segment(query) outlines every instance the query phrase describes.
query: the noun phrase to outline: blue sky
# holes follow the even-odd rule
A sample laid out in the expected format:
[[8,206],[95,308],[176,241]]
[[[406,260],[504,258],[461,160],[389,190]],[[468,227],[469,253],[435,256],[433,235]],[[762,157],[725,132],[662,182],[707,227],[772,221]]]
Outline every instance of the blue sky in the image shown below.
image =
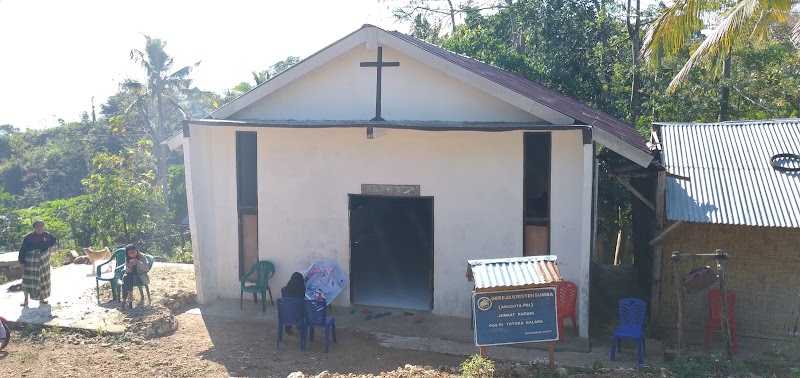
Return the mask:
[[395,22],[391,15],[392,1],[364,0],[316,0],[296,1],[260,0],[196,1],[178,0],[139,0],[131,2],[92,0],[0,0],[0,124],[11,124],[22,129],[58,126],[58,117],[68,121],[78,120],[81,112],[90,111],[92,96],[99,113],[99,105],[116,92],[119,84],[126,78],[141,78],[141,69],[130,60],[130,49],[144,47],[144,34],[167,41],[166,52],[175,58],[175,68],[203,61],[191,76],[198,87],[220,93],[243,81],[251,81],[251,71],[264,69],[290,55],[306,57],[367,23],[391,30],[408,31],[408,27]]

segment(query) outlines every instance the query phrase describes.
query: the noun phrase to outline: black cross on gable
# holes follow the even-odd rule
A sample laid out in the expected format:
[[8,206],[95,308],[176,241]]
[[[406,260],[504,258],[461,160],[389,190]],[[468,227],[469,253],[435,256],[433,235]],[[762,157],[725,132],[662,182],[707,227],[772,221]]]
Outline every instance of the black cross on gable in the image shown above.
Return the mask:
[[381,87],[382,67],[396,67],[401,64],[398,62],[384,62],[382,59],[382,47],[378,47],[377,58],[377,62],[361,62],[360,67],[377,67],[377,77],[376,100],[376,116],[370,121],[385,121],[381,116]]

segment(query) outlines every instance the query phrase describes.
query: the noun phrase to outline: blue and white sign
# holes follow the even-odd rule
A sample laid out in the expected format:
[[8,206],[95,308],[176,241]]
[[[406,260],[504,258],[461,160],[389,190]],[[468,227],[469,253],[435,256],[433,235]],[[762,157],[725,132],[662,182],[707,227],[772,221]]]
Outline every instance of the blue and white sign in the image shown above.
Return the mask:
[[553,341],[558,339],[556,287],[545,287],[520,290],[495,292],[473,292],[473,301],[475,340],[477,346],[499,345],[532,342]]

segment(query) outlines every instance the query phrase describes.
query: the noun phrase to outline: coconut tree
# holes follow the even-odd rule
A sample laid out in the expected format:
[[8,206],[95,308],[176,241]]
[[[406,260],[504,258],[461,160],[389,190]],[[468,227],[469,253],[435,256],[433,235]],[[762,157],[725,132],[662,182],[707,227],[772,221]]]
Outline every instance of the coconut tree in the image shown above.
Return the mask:
[[[187,78],[191,72],[200,62],[173,70],[174,59],[165,52],[166,42],[156,38],[145,35],[146,42],[144,50],[132,49],[129,57],[135,62],[140,64],[145,73],[145,81],[141,81],[129,79],[122,84],[122,89],[133,95],[133,100],[123,113],[123,117],[133,110],[139,114],[138,119],[143,121],[143,128],[148,135],[156,144],[157,169],[161,184],[166,209],[170,208],[168,191],[167,168],[167,147],[159,144],[170,135],[170,120],[187,119],[186,113],[181,104],[182,100],[190,90],[191,80]],[[169,223],[165,217],[164,231],[169,233]]]
[[[712,77],[730,78],[731,55],[735,44],[746,41],[763,41],[768,37],[770,24],[787,21],[791,7],[799,0],[740,0],[735,2],[720,0],[676,0],[673,4],[665,9],[648,30],[643,41],[641,53],[646,62],[658,67],[663,59],[677,53],[695,38],[701,30],[714,27],[699,46],[693,50],[685,64],[672,80],[667,89],[668,94],[675,91],[687,78],[691,69],[698,64],[705,62],[710,63]],[[730,92],[727,84],[723,83],[721,94],[719,116],[720,120],[726,120]],[[800,23],[794,27],[794,38],[800,42]]]

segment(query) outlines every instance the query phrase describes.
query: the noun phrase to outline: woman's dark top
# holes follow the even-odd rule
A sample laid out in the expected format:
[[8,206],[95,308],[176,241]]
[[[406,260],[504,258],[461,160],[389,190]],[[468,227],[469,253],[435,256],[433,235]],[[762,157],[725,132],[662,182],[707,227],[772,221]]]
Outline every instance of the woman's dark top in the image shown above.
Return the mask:
[[305,283],[304,278],[300,272],[294,272],[286,286],[281,289],[282,297],[292,297],[305,298]]
[[48,232],[45,231],[40,234],[36,234],[35,232],[31,232],[24,237],[22,245],[19,251],[18,261],[24,266],[27,252],[34,250],[46,251],[56,243],[57,239]]

